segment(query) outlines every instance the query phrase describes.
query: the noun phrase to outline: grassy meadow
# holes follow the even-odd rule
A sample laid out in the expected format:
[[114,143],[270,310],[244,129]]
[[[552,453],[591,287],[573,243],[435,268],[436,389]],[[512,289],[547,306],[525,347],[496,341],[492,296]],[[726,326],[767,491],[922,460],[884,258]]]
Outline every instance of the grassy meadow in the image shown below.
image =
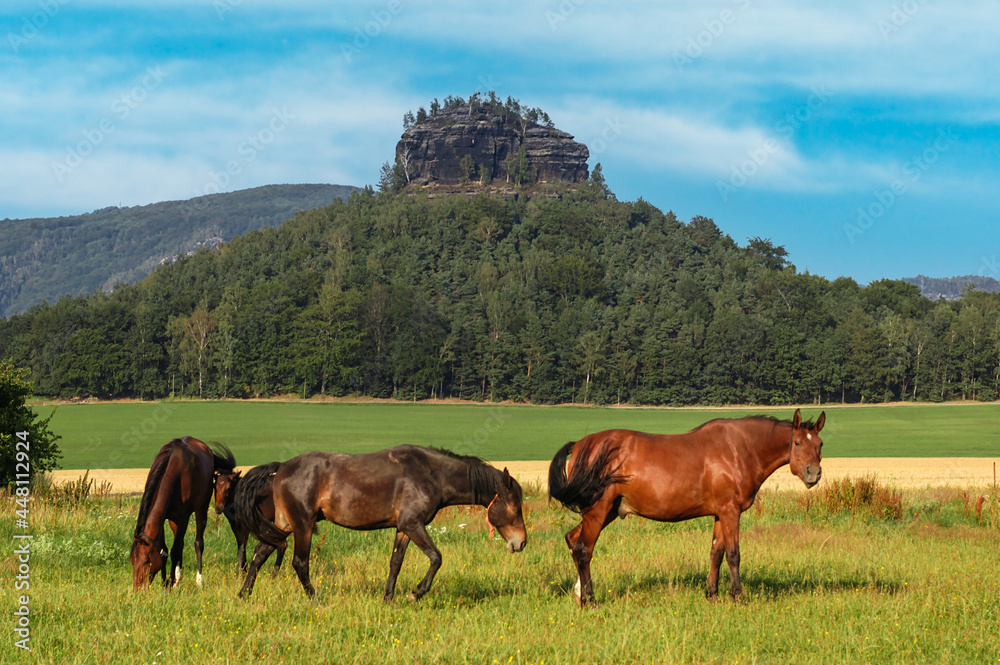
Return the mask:
[[[307,451],[317,449],[364,452],[406,443],[442,447],[492,460],[547,460],[564,443],[604,429],[621,428],[670,433],[687,431],[709,419],[764,413],[790,419],[793,407],[694,409],[452,404],[247,401],[168,401],[163,402],[42,405],[34,407],[44,417],[56,411],[49,428],[61,436],[62,468],[147,468],[160,445],[183,434],[230,445],[242,466],[285,460]],[[994,457],[1000,448],[1000,403],[804,408],[805,418],[813,418],[826,409],[828,419],[823,433],[825,457]]]
[[[190,532],[181,587],[167,593],[157,586],[133,594],[128,553],[138,500],[134,497],[89,498],[71,505],[37,498],[31,507],[31,653],[15,649],[11,630],[0,647],[0,662],[53,663],[455,663],[581,664],[590,663],[1000,663],[1000,580],[995,571],[1000,543],[1000,497],[939,490],[881,492],[901,510],[885,512],[877,501],[834,513],[838,501],[827,500],[821,485],[810,492],[765,492],[744,516],[741,542],[744,603],[708,602],[704,597],[711,529],[709,518],[664,525],[635,518],[614,522],[601,536],[593,563],[598,606],[582,611],[572,602],[573,568],[563,537],[577,516],[546,503],[541,487],[528,487],[529,544],[522,554],[508,555],[501,542],[487,542],[482,509],[448,508],[430,527],[445,561],[428,596],[415,605],[404,599],[426,570],[427,560],[415,547],[408,551],[394,604],[381,601],[391,544],[391,532],[353,532],[321,522],[314,544],[311,572],[319,593],[312,602],[305,597],[288,560],[275,580],[268,562],[249,601],[238,600],[234,540],[224,519],[210,518],[206,541],[204,589],[196,588]],[[6,609],[15,606],[13,558],[3,557],[0,602]],[[13,542],[14,502],[7,496],[0,504],[0,540]],[[720,593],[726,593],[727,575],[724,565]]]

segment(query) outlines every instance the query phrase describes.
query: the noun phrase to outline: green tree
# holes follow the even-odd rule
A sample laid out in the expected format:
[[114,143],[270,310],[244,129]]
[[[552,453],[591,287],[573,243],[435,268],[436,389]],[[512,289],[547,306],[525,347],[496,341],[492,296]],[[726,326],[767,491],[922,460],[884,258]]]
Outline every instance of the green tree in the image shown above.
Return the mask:
[[27,371],[14,366],[10,361],[0,362],[0,486],[7,487],[13,485],[21,473],[29,473],[29,480],[39,474],[57,468],[61,454],[55,442],[61,437],[49,431],[49,424],[55,412],[45,419],[41,419],[26,404],[27,398],[33,394],[33,384],[26,380]]
[[507,175],[507,182],[519,186],[533,183],[536,177],[534,168],[527,156],[526,149],[522,143],[517,152],[509,155],[502,165],[504,170]]

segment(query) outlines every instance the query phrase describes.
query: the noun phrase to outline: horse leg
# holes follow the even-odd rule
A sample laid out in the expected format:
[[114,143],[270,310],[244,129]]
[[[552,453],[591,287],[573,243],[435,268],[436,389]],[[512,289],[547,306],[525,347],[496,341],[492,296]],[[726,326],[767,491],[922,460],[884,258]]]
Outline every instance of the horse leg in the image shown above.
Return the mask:
[[[427,572],[415,591],[411,592],[408,598],[412,601],[416,601],[423,597],[429,590],[436,574],[442,563],[442,557],[440,552],[432,542],[423,524],[418,523],[415,527],[408,529],[407,537],[430,559],[430,564]],[[401,552],[399,558],[401,564],[403,552]],[[395,550],[393,556],[396,557]]]
[[384,600],[389,601],[393,600],[397,578],[399,572],[410,540],[407,535],[397,530],[394,540],[394,544],[390,562],[390,570],[385,589]]
[[723,532],[720,519],[716,517],[714,522],[712,543],[710,553],[710,567],[707,581],[706,596],[709,600],[716,600],[718,591],[718,582],[721,563],[724,555],[724,543]]
[[294,527],[294,549],[292,565],[297,574],[306,594],[311,598],[315,595],[315,590],[310,580],[309,569],[309,558],[311,547],[312,531],[313,525],[308,525],[302,529],[300,524]]
[[717,596],[719,575],[722,561],[724,556],[729,566],[730,582],[729,594],[736,601],[742,594],[742,589],[739,572],[740,561],[739,540],[739,512],[734,513],[730,511],[716,517],[713,530],[713,539],[710,557],[710,568],[707,584],[706,595],[709,600],[715,600]]
[[182,565],[184,538],[188,524],[188,519],[186,518],[176,522],[170,522],[174,537],[170,552],[170,557],[172,566],[170,577],[170,582],[172,587],[178,587],[182,574]]
[[286,546],[282,545],[277,548],[277,551],[275,563],[272,573],[272,578],[276,578],[278,576],[279,572],[286,550]]
[[260,542],[255,549],[254,556],[250,564],[243,586],[237,596],[244,599],[249,596],[252,592],[259,569],[274,550],[275,546],[269,544],[264,542]]
[[241,572],[246,573],[248,569],[248,566],[246,556],[246,547],[249,536],[249,532],[244,532],[236,535],[238,551],[238,567]]
[[739,600],[742,595],[742,588],[740,578],[740,564],[739,531],[740,515],[738,511],[734,516],[722,520],[722,526],[725,542],[725,553],[730,575],[730,595],[733,600]]
[[204,533],[207,521],[208,500],[202,508],[195,511],[196,527],[196,535],[194,543],[197,563],[196,584],[200,589],[203,585],[202,561],[204,546]]
[[584,512],[581,524],[566,534],[566,540],[577,568],[578,579],[574,589],[575,595],[578,605],[582,607],[593,600],[593,589],[590,565],[595,545],[601,531],[616,518],[613,501],[601,501]]

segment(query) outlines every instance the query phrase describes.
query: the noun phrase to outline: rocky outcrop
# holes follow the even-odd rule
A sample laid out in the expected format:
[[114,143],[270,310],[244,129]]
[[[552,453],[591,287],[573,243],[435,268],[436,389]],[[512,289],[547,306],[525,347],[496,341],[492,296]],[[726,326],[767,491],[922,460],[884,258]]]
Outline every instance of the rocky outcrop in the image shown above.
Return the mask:
[[589,174],[587,162],[589,152],[586,146],[573,140],[573,136],[555,128],[529,124],[516,115],[495,113],[488,107],[470,111],[468,105],[457,108],[443,109],[404,132],[396,148],[396,159],[406,170],[410,184],[459,184],[465,180],[502,181],[509,180],[510,159],[516,158],[521,147],[536,181],[557,181],[580,182],[587,179]]

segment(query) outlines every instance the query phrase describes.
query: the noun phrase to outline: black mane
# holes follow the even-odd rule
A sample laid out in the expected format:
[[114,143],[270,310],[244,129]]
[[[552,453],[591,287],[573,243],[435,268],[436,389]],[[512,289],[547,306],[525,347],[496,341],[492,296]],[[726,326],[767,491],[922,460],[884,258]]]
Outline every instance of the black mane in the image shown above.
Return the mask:
[[160,484],[169,462],[171,454],[175,446],[183,444],[180,439],[174,439],[163,446],[155,457],[148,476],[141,501],[136,525],[133,538],[138,539],[143,530],[147,518],[154,502]]
[[232,452],[225,444],[218,442],[212,442],[207,445],[212,454],[215,471],[232,472],[236,466],[236,461]]
[[441,448],[434,448],[433,450],[448,457],[462,461],[468,465],[470,483],[474,493],[476,503],[485,504],[492,500],[495,495],[509,496],[511,500],[521,503],[523,499],[523,493],[520,485],[515,479],[508,490],[505,482],[503,472],[478,457],[463,455]]

